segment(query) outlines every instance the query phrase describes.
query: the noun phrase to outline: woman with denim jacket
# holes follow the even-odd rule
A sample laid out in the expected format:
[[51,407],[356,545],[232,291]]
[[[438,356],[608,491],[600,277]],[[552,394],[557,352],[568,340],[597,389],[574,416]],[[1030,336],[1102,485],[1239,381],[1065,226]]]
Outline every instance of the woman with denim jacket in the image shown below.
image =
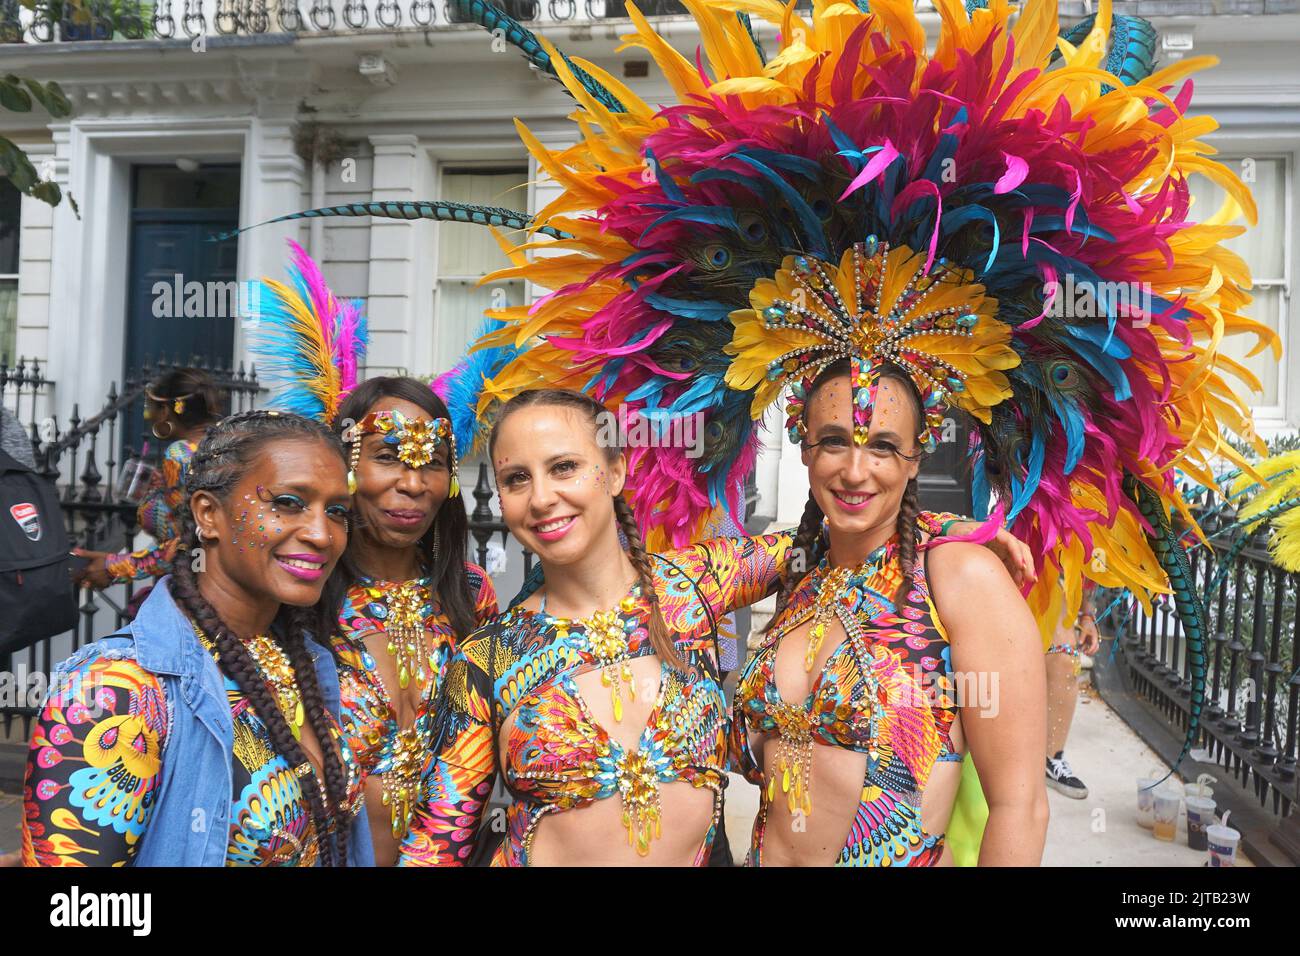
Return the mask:
[[81,650],[57,669],[33,733],[24,788],[22,863],[33,866],[197,865],[371,865],[373,852],[363,807],[361,774],[340,730],[338,677],[331,654],[309,635],[328,633],[313,616],[323,585],[346,546],[349,499],[341,444],[329,430],[300,416],[255,411],[225,419],[211,430],[191,460],[183,532],[184,555],[151,594],[131,626]]

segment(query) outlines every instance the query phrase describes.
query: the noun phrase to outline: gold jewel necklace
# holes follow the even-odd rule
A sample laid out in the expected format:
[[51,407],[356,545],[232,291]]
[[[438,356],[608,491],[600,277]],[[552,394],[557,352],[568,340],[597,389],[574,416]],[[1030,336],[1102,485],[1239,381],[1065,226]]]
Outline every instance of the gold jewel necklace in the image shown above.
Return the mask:
[[[629,699],[636,700],[636,694],[632,672],[627,657],[629,636],[635,629],[641,602],[638,596],[628,595],[620,601],[617,610],[602,610],[582,619],[551,618],[560,640],[567,640],[571,629],[581,626],[585,636],[588,650],[601,667],[601,685],[611,689],[611,701],[615,722],[621,722],[623,714],[622,685],[626,684]],[[539,613],[545,614],[546,598],[544,594],[539,601]],[[614,673],[614,664],[622,664]]]
[[418,687],[423,687],[429,678],[425,640],[424,614],[426,591],[421,579],[414,579],[385,590],[384,599],[387,608],[384,629],[387,640],[386,652],[394,658],[398,671],[399,686],[405,690],[414,675]]
[[[788,809],[792,814],[799,810],[806,816],[812,813],[811,787],[812,781],[811,769],[813,748],[813,717],[802,704],[783,702],[769,711],[775,723],[779,739],[776,754],[776,769],[780,772],[782,792],[786,794]],[[856,587],[878,571],[892,556],[892,550],[887,545],[873,551],[858,567],[832,566],[820,577],[814,572],[815,601],[804,665],[806,672],[811,672],[825,637],[827,626],[836,616],[836,609],[844,593],[851,584]],[[776,773],[768,781],[767,795],[770,802],[775,796]]]
[[263,676],[273,689],[277,705],[288,722],[295,740],[301,740],[302,728],[305,722],[305,714],[301,694],[289,657],[276,641],[266,634],[258,634],[243,643]]

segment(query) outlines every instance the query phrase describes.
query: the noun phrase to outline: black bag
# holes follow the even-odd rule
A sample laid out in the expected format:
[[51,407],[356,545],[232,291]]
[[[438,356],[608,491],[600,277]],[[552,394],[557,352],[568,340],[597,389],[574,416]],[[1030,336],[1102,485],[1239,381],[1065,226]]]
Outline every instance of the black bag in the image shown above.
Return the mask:
[[43,639],[74,629],[77,619],[76,590],[71,579],[69,543],[55,487],[9,455],[0,450],[0,654],[21,650]]

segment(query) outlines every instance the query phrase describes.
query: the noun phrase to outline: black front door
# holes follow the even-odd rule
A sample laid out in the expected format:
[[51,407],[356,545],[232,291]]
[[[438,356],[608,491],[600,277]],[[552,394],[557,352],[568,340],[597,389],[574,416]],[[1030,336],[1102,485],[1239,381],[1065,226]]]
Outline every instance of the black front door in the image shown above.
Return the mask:
[[935,452],[923,459],[918,479],[921,505],[925,510],[950,512],[970,516],[972,507],[968,453],[969,424],[964,414],[950,410]]
[[[238,167],[217,167],[188,173],[173,167],[136,167],[135,204],[132,214],[124,377],[136,374],[147,363],[163,358],[184,364],[197,363],[211,367],[229,367],[233,357],[235,324],[238,320],[236,290],[237,239],[211,243],[210,236],[238,227]],[[129,411],[123,436],[125,448],[139,450],[142,439],[160,445],[144,432],[142,400]]]

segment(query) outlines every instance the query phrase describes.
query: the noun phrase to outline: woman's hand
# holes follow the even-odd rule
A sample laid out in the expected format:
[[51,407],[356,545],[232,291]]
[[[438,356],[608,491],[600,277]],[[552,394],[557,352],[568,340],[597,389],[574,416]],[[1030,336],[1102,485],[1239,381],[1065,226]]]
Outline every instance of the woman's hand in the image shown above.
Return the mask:
[[21,850],[16,850],[8,853],[0,853],[0,868],[21,867]]
[[89,562],[84,568],[73,576],[74,583],[84,588],[92,588],[98,590],[106,589],[114,582],[106,567],[107,552],[89,551],[74,547],[72,553],[78,556],[88,558]]
[[1096,620],[1092,614],[1084,612],[1079,615],[1076,631],[1079,636],[1078,649],[1083,653],[1090,655],[1094,654],[1099,646],[1100,638]]

